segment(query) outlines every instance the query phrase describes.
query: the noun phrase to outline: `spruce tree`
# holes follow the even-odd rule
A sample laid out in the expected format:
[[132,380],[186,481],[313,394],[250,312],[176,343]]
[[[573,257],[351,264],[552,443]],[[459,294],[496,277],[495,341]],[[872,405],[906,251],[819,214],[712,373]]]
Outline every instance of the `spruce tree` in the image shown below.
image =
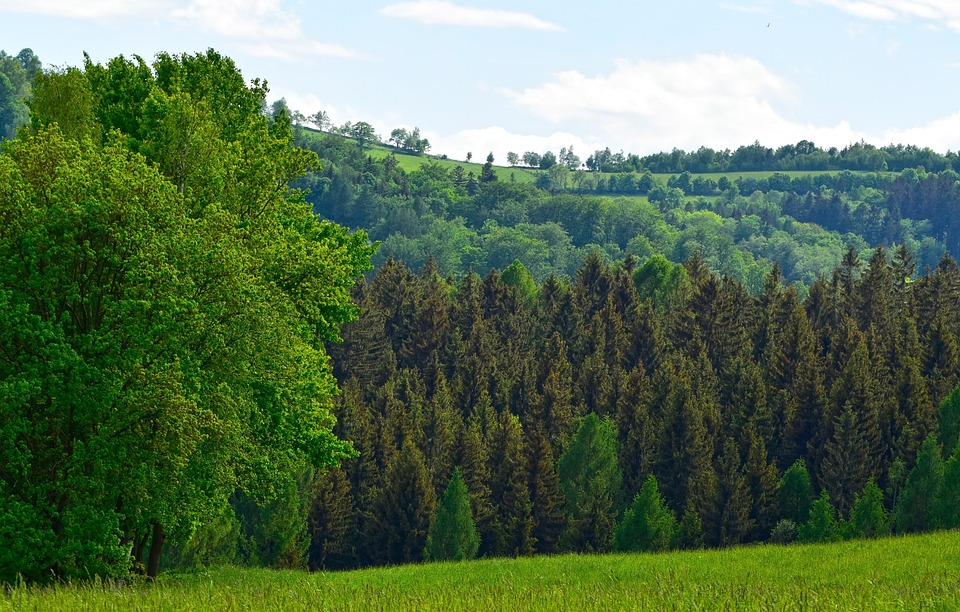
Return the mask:
[[809,474],[806,465],[802,459],[798,459],[792,466],[785,471],[777,491],[777,497],[779,505],[781,518],[791,519],[796,525],[801,525],[808,520],[813,497],[813,491]]
[[811,507],[808,520],[798,527],[798,540],[805,543],[828,542],[840,539],[839,527],[836,516],[836,511],[830,501],[829,495],[825,489]]
[[473,519],[473,515],[470,505],[468,492],[459,468],[456,468],[450,480],[436,514],[431,524],[423,554],[426,561],[467,560],[472,559],[476,556],[480,542],[480,537]]
[[621,552],[663,551],[669,549],[673,542],[679,526],[671,510],[666,505],[660,493],[658,484],[654,476],[650,475],[626,512],[614,535],[614,550]]
[[849,523],[851,535],[855,537],[863,537],[872,538],[887,535],[890,531],[890,517],[883,505],[883,493],[872,477],[863,490],[862,495],[858,495],[851,509]]
[[941,403],[939,409],[940,418],[939,431],[939,437],[943,444],[943,453],[952,456],[954,451],[958,446],[958,438],[960,438],[960,384],[953,389],[953,390]]
[[896,502],[894,522],[897,533],[926,532],[936,527],[935,501],[938,497],[943,479],[943,463],[939,444],[934,435],[929,435],[922,445],[914,467],[910,472]]
[[561,549],[569,551],[609,551],[619,511],[619,501],[622,478],[618,462],[618,452],[615,426],[609,419],[602,419],[591,413],[584,418],[576,434],[558,462],[558,470],[562,492],[566,501],[567,524],[560,541]]
[[431,519],[435,510],[436,502],[435,494],[427,473],[422,454],[410,440],[406,440],[399,452],[390,461],[384,479],[384,484],[370,510],[370,518],[367,524],[366,543],[369,558],[376,564],[393,564],[413,562],[422,558]]
[[957,529],[960,525],[960,446],[953,451],[948,461],[944,464],[943,479],[935,504],[937,517],[937,525],[943,529]]
[[326,569],[344,569],[354,566],[358,560],[355,548],[356,513],[350,482],[341,466],[327,470],[321,474],[314,484],[311,503],[308,512],[308,533],[310,540],[308,551],[308,564],[311,570]]

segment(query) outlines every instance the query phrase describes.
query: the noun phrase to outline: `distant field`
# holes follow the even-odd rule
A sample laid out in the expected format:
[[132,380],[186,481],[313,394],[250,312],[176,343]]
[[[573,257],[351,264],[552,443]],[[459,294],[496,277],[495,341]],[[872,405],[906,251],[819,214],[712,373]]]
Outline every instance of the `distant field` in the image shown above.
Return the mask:
[[248,570],[228,568],[179,574],[162,574],[159,584],[131,587],[62,585],[40,589],[20,587],[0,597],[0,609],[74,610],[83,609],[238,609],[293,610],[339,609],[482,610],[525,609],[564,610],[622,609],[767,610],[960,610],[960,532],[812,546],[764,546],[713,551],[644,555],[566,556],[407,566],[338,573],[309,573],[293,571]]

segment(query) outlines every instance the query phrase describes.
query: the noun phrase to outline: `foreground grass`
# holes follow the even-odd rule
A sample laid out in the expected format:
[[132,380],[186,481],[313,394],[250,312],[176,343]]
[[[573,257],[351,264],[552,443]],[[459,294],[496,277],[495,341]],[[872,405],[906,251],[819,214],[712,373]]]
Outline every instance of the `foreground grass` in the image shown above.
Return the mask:
[[299,610],[335,609],[354,610],[380,609],[489,610],[513,609],[580,610],[606,609],[695,610],[960,610],[960,533],[812,546],[775,546],[652,555],[567,556],[516,560],[488,560],[468,563],[407,566],[338,573],[315,573],[225,568],[195,572],[163,574],[158,584],[123,587],[104,585],[61,585],[44,588],[16,588],[0,598],[0,609],[75,610],[106,609],[234,610],[239,609]]

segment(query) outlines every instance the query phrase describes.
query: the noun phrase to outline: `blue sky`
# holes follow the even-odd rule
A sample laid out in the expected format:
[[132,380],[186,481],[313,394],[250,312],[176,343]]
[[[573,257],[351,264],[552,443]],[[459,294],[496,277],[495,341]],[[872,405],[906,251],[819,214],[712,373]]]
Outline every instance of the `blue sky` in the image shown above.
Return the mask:
[[599,147],[643,154],[675,148],[732,148],[757,141],[772,148],[806,138],[821,146],[842,146],[861,140],[877,144],[917,144],[943,152],[960,149],[960,0],[756,0],[628,2],[429,0],[336,2],[295,0],[0,0],[1,48],[10,54],[30,46],[46,65],[81,65],[84,50],[96,61],[137,54],[149,60],[158,52],[193,53],[212,47],[234,59],[246,77],[267,79],[273,99],[281,97],[306,114],[325,109],[335,123],[366,120],[385,138],[393,128],[418,126],[433,145],[432,152],[462,159],[469,150],[479,159],[491,151],[503,163],[507,152],[558,150],[570,146],[583,158]]

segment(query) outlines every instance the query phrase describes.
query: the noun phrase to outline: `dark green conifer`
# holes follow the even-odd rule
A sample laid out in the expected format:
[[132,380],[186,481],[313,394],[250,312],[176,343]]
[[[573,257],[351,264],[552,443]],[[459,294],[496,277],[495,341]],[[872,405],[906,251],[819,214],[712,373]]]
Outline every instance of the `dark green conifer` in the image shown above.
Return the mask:
[[313,486],[312,498],[307,517],[310,542],[308,550],[308,564],[311,570],[326,569],[343,569],[355,566],[358,560],[355,548],[356,520],[356,511],[349,481],[341,466],[327,470],[320,474]]
[[384,477],[384,484],[372,506],[365,536],[368,557],[376,564],[393,564],[414,562],[422,558],[431,519],[435,511],[436,501],[434,490],[430,482],[422,454],[411,440],[407,440],[396,455],[391,459]]

